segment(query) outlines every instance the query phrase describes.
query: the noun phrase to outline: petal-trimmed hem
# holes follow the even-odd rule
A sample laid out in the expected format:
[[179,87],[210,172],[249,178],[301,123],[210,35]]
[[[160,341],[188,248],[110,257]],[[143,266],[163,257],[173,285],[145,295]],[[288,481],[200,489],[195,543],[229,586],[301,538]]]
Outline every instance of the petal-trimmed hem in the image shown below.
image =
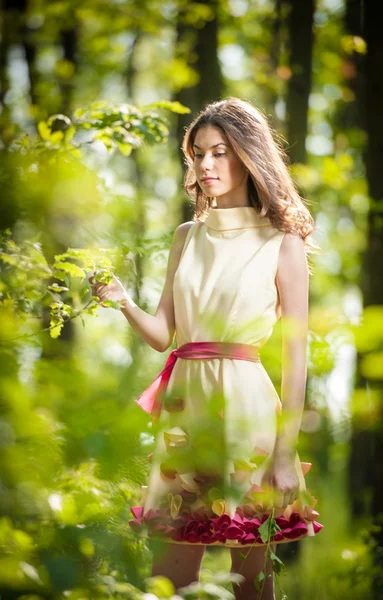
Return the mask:
[[[247,518],[241,509],[232,518],[228,513],[224,513],[220,516],[213,515],[200,507],[197,511],[181,510],[179,514],[173,518],[167,509],[149,510],[144,514],[144,506],[135,506],[130,509],[135,518],[128,521],[129,525],[136,534],[145,537],[158,537],[165,541],[188,544],[221,545],[228,547],[259,546],[265,546],[269,542],[263,542],[259,532],[260,527],[270,515],[266,514]],[[295,541],[318,534],[324,526],[312,518],[308,518],[293,510],[288,519],[284,516],[276,517],[275,521],[280,529],[270,538],[269,543],[281,543]],[[315,516],[320,514],[315,511]]]

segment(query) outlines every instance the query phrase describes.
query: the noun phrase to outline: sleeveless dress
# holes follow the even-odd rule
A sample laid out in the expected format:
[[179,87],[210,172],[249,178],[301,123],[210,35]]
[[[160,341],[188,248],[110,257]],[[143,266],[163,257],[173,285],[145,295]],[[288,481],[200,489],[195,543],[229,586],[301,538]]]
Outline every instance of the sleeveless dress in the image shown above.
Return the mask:
[[[277,434],[277,414],[282,411],[282,404],[271,380],[261,362],[223,358],[185,360],[178,358],[169,380],[159,419],[155,427],[155,450],[148,458],[151,464],[147,485],[143,486],[140,504],[131,508],[133,519],[127,521],[134,532],[143,537],[159,537],[167,541],[186,544],[223,545],[227,547],[264,546],[259,529],[271,513],[261,482],[271,457]],[[189,342],[207,341],[238,342],[262,347],[272,334],[274,324],[281,315],[278,293],[275,281],[280,247],[285,233],[273,227],[268,218],[260,217],[252,206],[228,208],[211,208],[205,221],[197,220],[189,229],[175,276],[173,288],[177,347]],[[296,452],[295,464],[299,479],[299,497],[287,507],[274,509],[274,518],[278,527],[270,541],[280,543],[315,535],[323,526],[315,520],[319,513],[313,509],[317,502],[306,487],[305,477],[312,463],[301,462]]]

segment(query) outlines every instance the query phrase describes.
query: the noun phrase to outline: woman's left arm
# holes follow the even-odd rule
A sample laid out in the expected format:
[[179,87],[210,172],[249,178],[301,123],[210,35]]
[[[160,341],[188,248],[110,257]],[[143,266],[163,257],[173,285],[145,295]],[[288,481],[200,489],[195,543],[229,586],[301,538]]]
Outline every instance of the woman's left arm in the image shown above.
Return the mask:
[[294,458],[304,408],[307,371],[308,302],[309,282],[309,269],[303,240],[300,235],[286,233],[281,243],[276,280],[280,300],[282,325],[282,381],[281,390],[282,412],[279,416],[277,437],[273,455],[278,459]]

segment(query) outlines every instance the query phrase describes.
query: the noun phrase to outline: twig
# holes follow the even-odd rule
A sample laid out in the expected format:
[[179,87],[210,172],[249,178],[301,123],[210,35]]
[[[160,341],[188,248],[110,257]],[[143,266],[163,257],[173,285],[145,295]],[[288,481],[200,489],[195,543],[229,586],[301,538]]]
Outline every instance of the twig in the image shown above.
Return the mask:
[[[23,334],[19,336],[5,340],[0,340],[0,345],[2,344],[4,345],[19,339],[23,339],[31,337],[36,336],[44,332],[49,331],[57,326],[57,322],[56,324],[32,333],[27,334]],[[67,318],[63,322],[65,323],[77,317],[93,302],[93,297],[89,302],[73,315]]]

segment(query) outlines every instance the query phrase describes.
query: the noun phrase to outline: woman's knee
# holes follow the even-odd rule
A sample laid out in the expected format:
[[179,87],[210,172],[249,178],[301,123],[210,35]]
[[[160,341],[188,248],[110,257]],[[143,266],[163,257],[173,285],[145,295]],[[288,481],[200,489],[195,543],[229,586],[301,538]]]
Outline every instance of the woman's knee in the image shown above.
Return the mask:
[[[232,566],[231,570],[235,572],[240,572],[245,575],[247,572],[251,576],[256,576],[266,566],[267,571],[271,570],[272,565],[267,548],[267,546],[256,546],[254,547],[239,549],[241,548],[230,548],[231,552]],[[276,544],[270,544],[270,549],[274,554],[276,551]],[[266,559],[266,554],[268,555]]]
[[184,545],[167,542],[158,547],[153,554],[153,560],[152,575],[178,574],[177,580],[196,580],[198,576],[204,553],[205,545]]

